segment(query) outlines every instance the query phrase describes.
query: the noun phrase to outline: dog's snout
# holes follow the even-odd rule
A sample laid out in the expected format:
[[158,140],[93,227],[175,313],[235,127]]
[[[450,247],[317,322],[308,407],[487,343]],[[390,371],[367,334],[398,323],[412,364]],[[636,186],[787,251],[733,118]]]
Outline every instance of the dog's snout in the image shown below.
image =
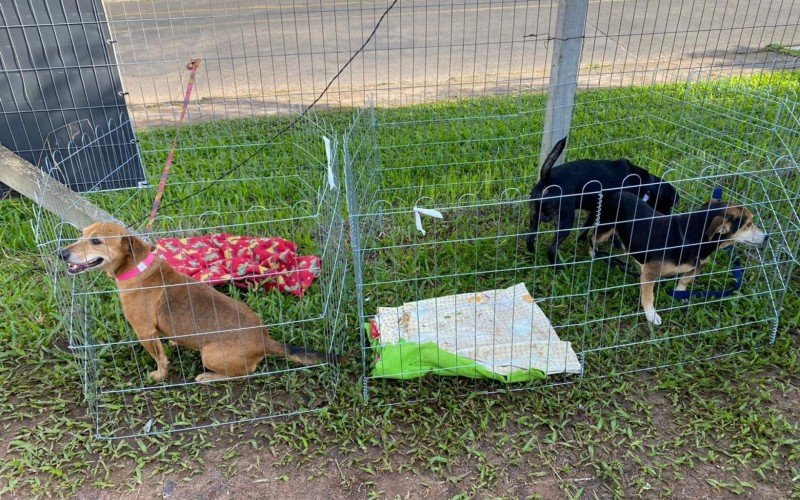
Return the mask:
[[69,259],[70,255],[70,251],[67,249],[60,249],[57,253],[62,260],[66,261]]

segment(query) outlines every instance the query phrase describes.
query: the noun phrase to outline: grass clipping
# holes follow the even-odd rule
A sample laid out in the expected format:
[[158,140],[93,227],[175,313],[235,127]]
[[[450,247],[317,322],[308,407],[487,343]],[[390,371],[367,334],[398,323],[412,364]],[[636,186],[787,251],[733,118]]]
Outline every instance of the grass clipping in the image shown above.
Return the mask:
[[420,377],[431,372],[440,375],[488,378],[506,382],[528,381],[559,373],[580,373],[581,366],[569,342],[560,340],[549,320],[535,302],[523,282],[509,288],[439,297],[406,303],[399,307],[380,307],[370,327],[372,343],[378,353],[373,371],[373,377],[409,379]]

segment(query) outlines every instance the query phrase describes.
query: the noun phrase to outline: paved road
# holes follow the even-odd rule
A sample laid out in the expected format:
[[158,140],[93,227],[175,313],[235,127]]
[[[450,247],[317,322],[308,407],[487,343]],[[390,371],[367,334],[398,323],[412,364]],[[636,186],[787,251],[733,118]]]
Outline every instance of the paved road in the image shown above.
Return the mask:
[[[205,114],[228,115],[267,113],[310,102],[367,37],[388,2],[272,0],[139,0],[106,2],[123,79],[139,119],[154,123],[171,116],[182,97],[186,62],[195,56],[204,58],[197,85]],[[554,1],[472,0],[399,1],[362,55],[357,58],[322,101],[322,105],[359,105],[369,96],[380,104],[397,104],[476,93],[514,91],[520,87],[543,84],[549,68],[556,6]],[[799,66],[798,59],[763,50],[767,44],[800,44],[800,2],[788,0],[763,0],[756,2],[733,0],[590,0],[580,80],[587,85],[613,85],[669,79],[685,79],[689,69],[701,67],[723,72],[738,72],[756,67]]]

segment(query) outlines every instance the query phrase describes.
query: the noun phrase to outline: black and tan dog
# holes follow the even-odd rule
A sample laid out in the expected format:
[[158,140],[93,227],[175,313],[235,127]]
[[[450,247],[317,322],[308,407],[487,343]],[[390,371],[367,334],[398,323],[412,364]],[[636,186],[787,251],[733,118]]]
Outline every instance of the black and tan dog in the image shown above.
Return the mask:
[[669,214],[679,198],[674,186],[625,159],[611,160],[578,160],[554,166],[555,162],[564,150],[566,142],[566,136],[556,144],[542,165],[539,181],[535,185],[530,194],[530,228],[526,240],[528,252],[535,252],[535,241],[539,223],[555,221],[557,229],[556,236],[547,251],[549,262],[559,268],[557,253],[558,248],[567,237],[574,225],[576,209],[580,209],[590,212],[584,227],[588,228],[595,224],[599,197],[602,190],[624,188],[637,196],[659,212]]
[[84,229],[79,240],[59,251],[59,256],[67,263],[69,274],[77,274],[90,270],[103,270],[116,279],[124,316],[131,325],[140,343],[156,361],[157,369],[149,374],[153,380],[160,381],[167,376],[169,364],[161,338],[169,338],[171,344],[199,351],[206,371],[195,378],[198,383],[246,375],[255,371],[257,366],[266,355],[280,356],[305,366],[326,363],[325,354],[285,344],[271,338],[260,318],[245,304],[225,295],[211,287],[179,272],[153,253],[152,247],[117,224],[106,222],[93,224]]
[[[753,215],[747,208],[716,199],[712,199],[693,212],[666,216],[657,212],[635,195],[628,191],[605,192],[598,228],[593,237],[593,245],[606,241],[613,235],[641,267],[641,303],[647,319],[656,326],[663,322],[654,307],[654,288],[656,279],[683,274],[675,290],[685,290],[714,252],[736,243],[752,245],[764,245],[768,239],[768,234],[753,223]],[[594,257],[594,249],[589,254]]]

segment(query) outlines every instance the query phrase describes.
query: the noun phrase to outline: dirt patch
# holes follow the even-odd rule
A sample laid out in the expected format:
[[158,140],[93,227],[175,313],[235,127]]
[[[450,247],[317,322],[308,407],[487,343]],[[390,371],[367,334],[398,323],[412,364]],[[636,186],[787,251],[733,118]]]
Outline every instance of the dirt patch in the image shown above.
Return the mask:
[[312,500],[319,499],[347,499],[355,497],[364,497],[373,492],[388,498],[442,498],[458,492],[457,486],[440,479],[403,473],[386,473],[373,476],[338,466],[333,461],[297,468],[278,464],[276,459],[270,460],[266,454],[254,451],[242,454],[234,467],[225,466],[222,451],[212,451],[203,459],[207,466],[196,475],[183,477],[168,475],[153,478],[144,482],[135,492],[121,495],[86,487],[77,493],[77,498],[87,500],[100,500],[122,498],[185,498],[214,499],[218,498],[261,499],[267,494],[271,498]]

